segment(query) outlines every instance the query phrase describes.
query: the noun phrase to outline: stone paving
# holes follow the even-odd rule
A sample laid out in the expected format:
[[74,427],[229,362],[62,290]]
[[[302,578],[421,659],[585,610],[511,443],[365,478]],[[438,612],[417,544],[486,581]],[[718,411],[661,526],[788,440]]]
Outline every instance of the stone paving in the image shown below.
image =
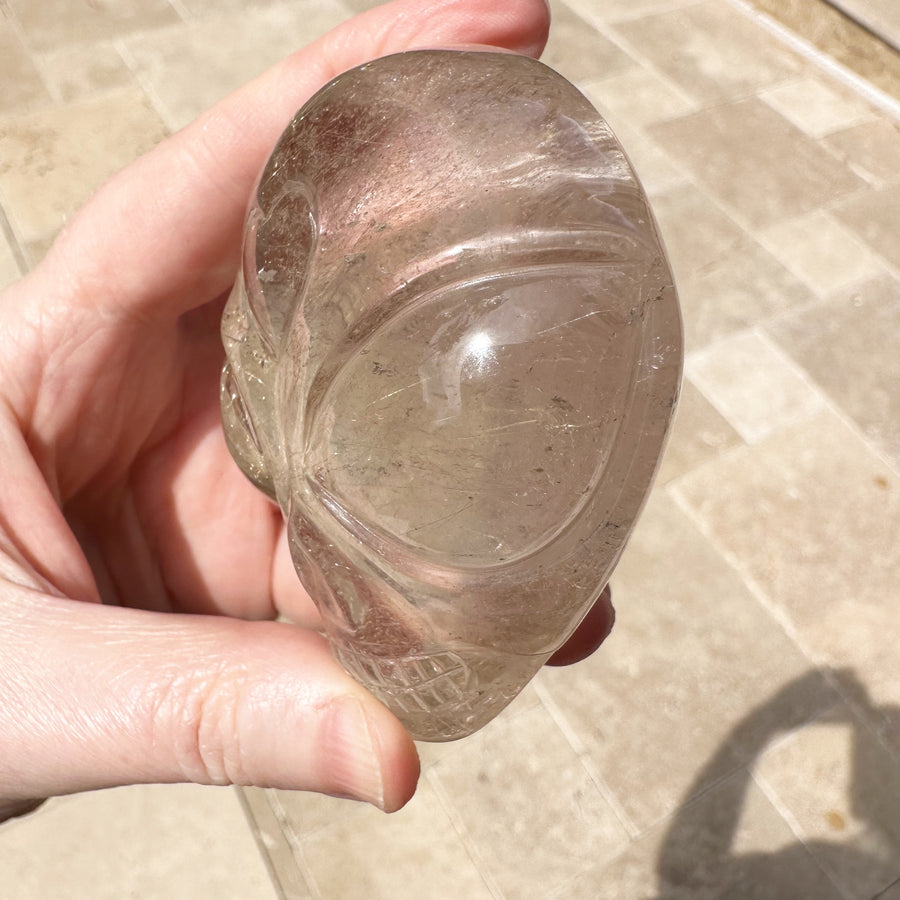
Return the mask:
[[[900,157],[900,99],[833,61],[840,55],[812,46],[745,0],[554,0],[554,30],[544,59],[577,83],[609,119],[647,187],[672,259],[683,303],[688,351],[683,398],[667,456],[644,517],[613,580],[619,623],[603,652],[569,670],[546,670],[498,720],[465,742],[421,746],[424,772],[417,797],[391,818],[349,801],[286,792],[181,786],[139,786],[52,800],[32,816],[0,826],[0,896],[15,898],[288,898],[292,900],[544,900],[713,900],[719,898],[858,900],[900,898]],[[39,259],[68,215],[108,176],[261,69],[371,3],[361,0],[0,0],[0,283],[9,283]]]

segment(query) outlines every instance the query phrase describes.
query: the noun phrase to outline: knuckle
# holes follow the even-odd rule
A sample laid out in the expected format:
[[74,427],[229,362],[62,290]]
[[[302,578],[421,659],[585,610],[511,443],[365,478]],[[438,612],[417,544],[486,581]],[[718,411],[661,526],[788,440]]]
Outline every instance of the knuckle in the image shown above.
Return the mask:
[[153,718],[156,739],[168,741],[176,770],[188,782],[220,785],[245,783],[239,732],[237,726],[243,691],[240,678],[229,667],[222,665],[210,671],[177,676],[161,690]]

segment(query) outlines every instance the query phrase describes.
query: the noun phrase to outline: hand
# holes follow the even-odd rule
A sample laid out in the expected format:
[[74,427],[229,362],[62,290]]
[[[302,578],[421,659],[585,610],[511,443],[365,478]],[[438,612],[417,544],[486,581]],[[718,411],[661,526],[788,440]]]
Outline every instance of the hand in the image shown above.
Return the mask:
[[[40,266],[0,296],[0,693],[0,815],[42,797],[127,783],[183,781],[261,785],[353,796],[392,811],[405,804],[415,789],[419,766],[414,746],[398,721],[336,664],[315,628],[319,618],[293,572],[280,513],[244,479],[224,448],[218,411],[219,313],[237,267],[243,218],[253,183],[278,135],[298,107],[333,75],[376,56],[415,47],[481,43],[537,55],[546,37],[548,14],[543,0],[401,0],[355,18],[275,67],[112,179],[66,227]],[[304,627],[268,621],[280,613]]]

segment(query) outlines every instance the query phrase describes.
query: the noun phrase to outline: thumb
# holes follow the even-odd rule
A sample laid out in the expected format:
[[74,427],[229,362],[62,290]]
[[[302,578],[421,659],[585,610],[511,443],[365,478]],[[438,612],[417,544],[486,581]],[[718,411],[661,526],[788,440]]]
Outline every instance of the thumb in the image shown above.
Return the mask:
[[0,684],[4,697],[0,719],[5,748],[0,761],[0,803],[126,784],[187,781],[214,784],[243,784],[315,791],[367,801],[389,812],[401,808],[413,794],[420,768],[414,744],[397,719],[339,667],[321,636],[289,624],[153,613],[31,595],[6,604],[0,614]]

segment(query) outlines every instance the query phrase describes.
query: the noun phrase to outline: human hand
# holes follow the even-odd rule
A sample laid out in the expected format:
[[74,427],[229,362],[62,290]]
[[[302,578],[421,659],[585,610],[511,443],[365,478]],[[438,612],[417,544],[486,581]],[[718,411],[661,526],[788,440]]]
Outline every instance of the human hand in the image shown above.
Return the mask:
[[[0,547],[0,738],[0,815],[37,798],[128,783],[185,781],[261,785],[353,796],[394,811],[412,796],[419,771],[415,747],[397,720],[337,665],[317,629],[319,615],[295,578],[279,510],[245,480],[226,450],[219,421],[218,376],[222,361],[217,320],[238,264],[243,215],[255,178],[278,135],[298,107],[331,76],[373,57],[414,47],[483,44],[537,55],[546,36],[548,14],[543,0],[451,0],[430,4],[401,0],[353,19],[258,78],[111,180],[66,227],[40,266],[0,296]],[[281,614],[301,626],[263,621]]]

